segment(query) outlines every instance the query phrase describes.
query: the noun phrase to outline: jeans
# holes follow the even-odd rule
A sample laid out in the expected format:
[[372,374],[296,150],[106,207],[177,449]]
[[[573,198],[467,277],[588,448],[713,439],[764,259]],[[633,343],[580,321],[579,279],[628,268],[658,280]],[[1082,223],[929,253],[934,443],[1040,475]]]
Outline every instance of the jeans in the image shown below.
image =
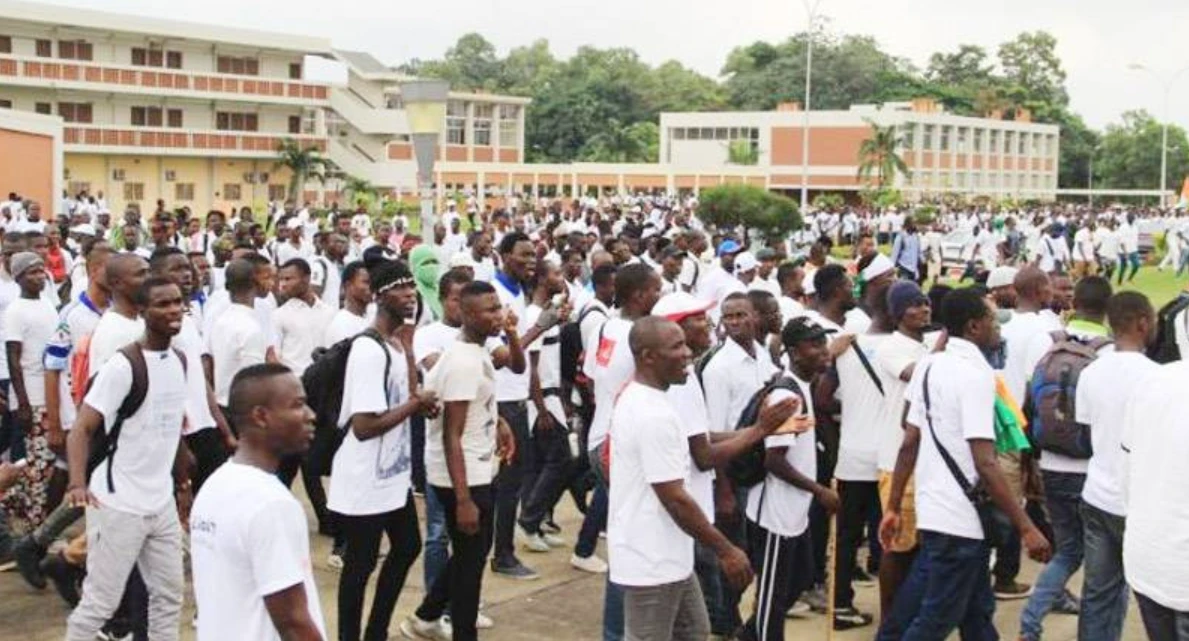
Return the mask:
[[[406,580],[408,571],[420,552],[421,540],[415,504],[410,491],[405,507],[384,513],[365,515],[338,515],[346,542],[338,593],[339,641],[383,641],[388,638],[387,631],[397,600]],[[367,583],[376,566],[382,535],[388,535],[390,550],[379,572],[368,622],[362,637],[360,629]]]
[[695,540],[695,563],[694,570],[703,596],[710,622],[711,634],[724,637],[734,633],[736,628],[732,627],[731,619],[723,616],[723,592],[724,586],[717,556],[713,549]]
[[913,575],[924,572],[920,577],[910,576],[909,581],[920,581],[923,587],[919,610],[908,625],[902,638],[908,641],[944,641],[955,629],[959,629],[963,641],[996,641],[999,637],[992,622],[995,606],[988,570],[989,550],[984,541],[965,538],[921,529],[919,533],[921,549]]
[[[194,474],[192,479],[194,496],[196,496],[207,478],[227,460],[228,455],[223,443],[220,431],[216,428],[206,428],[184,436],[186,446],[195,457],[196,465]],[[325,505],[324,498],[321,505]]]
[[426,537],[423,547],[423,576],[426,589],[432,586],[446,566],[450,557],[450,541],[447,527],[445,510],[436,492],[432,491],[425,492],[426,524]]
[[1127,279],[1129,282],[1133,280],[1140,267],[1140,259],[1139,252],[1119,253],[1119,270],[1117,283],[1122,284],[1124,280],[1124,276],[1127,271],[1127,266],[1129,262],[1131,267],[1131,272]]
[[1152,600],[1136,591],[1137,600],[1149,641],[1189,641],[1189,613],[1185,612],[1175,611]]
[[705,641],[709,635],[709,624],[698,582],[691,576],[681,581],[657,586],[633,586],[624,588],[625,626],[627,641]]
[[1019,576],[1021,561],[1021,540],[1017,531],[1013,528],[999,547],[995,548],[995,560],[992,570],[995,585],[1010,584]]
[[841,504],[838,525],[837,552],[834,558],[836,575],[834,604],[836,608],[847,608],[853,606],[854,592],[852,582],[857,552],[863,541],[864,528],[868,521],[872,506],[879,506],[878,490],[876,482],[838,480],[838,487]]
[[499,416],[505,420],[514,434],[517,455],[510,463],[502,463],[494,482],[495,494],[495,509],[493,562],[498,566],[513,566],[519,563],[514,551],[514,534],[518,507],[521,500],[524,467],[532,465],[531,443],[527,420],[527,407],[524,401],[515,402],[498,402]]
[[524,496],[519,523],[529,533],[539,533],[540,525],[561,495],[568,480],[568,469],[570,458],[568,432],[563,425],[555,420],[551,429],[544,429],[534,426],[530,448],[533,449],[532,466],[526,469],[523,480]]
[[[610,571],[606,576],[603,619],[603,641],[624,641],[624,588],[610,581]],[[605,527],[608,504],[608,476],[597,448],[587,453],[596,478],[597,486],[594,501],[586,516],[582,530],[585,534],[593,513],[597,512],[595,503],[599,502],[600,492],[602,496],[602,522]],[[598,530],[594,530],[593,540],[597,544]],[[590,544],[590,549],[593,554],[594,544]],[[576,547],[576,554],[581,555]]]
[[411,475],[412,485],[415,491],[429,495],[426,491],[426,472],[424,460],[427,430],[425,417],[415,414],[410,419],[410,430],[411,439],[410,446],[412,458],[412,466]]
[[81,601],[68,618],[66,641],[94,641],[101,628],[117,610],[134,566],[140,571],[148,592],[148,636],[155,641],[176,641],[179,637],[180,618],[184,584],[182,531],[175,504],[171,501],[160,512],[150,515],[131,514],[106,507],[86,509],[87,535],[87,574],[84,581]]
[[[733,522],[716,521],[715,526],[731,543],[746,552],[750,549],[748,535],[750,526],[745,515],[748,489],[737,486],[734,488],[737,508]],[[718,620],[729,624],[729,630],[738,629],[743,623],[740,613],[740,602],[746,587],[740,590],[731,587],[720,571],[720,583],[722,587],[722,598],[720,602],[721,610],[714,616]]]
[[926,586],[932,570],[927,555],[917,553],[904,580],[895,593],[890,610],[882,613],[882,620],[875,641],[899,641],[904,635],[909,626],[919,613]]
[[607,520],[608,502],[608,496],[606,487],[599,483],[594,490],[581,526],[574,549],[574,555],[583,558],[589,558],[596,550],[600,532],[605,529]]
[[1083,556],[1083,528],[1080,511],[1081,507],[1081,494],[1085,479],[1085,474],[1052,472],[1042,469],[1046,505],[1054,535],[1054,555],[1041,572],[1021,616],[1020,637],[1028,641],[1039,641],[1042,633],[1042,620],[1063,597],[1068,579],[1081,567]]
[[457,527],[457,499],[453,489],[433,486],[428,487],[427,497],[433,493],[442,511],[453,552],[440,573],[429,587],[425,597],[416,611],[416,616],[427,621],[437,621],[450,607],[454,641],[473,641],[477,639],[476,623],[485,563],[491,547],[494,512],[494,496],[490,485],[469,487],[471,497],[479,511],[479,532],[473,535],[464,533]]
[[1176,276],[1179,277],[1186,268],[1189,267],[1189,248],[1182,249],[1177,259],[1177,265]]
[[1082,502],[1082,519],[1084,531],[1084,579],[1078,627],[1078,641],[1116,641],[1120,639],[1127,610],[1129,589],[1124,577],[1122,550],[1125,521],[1124,517],[1114,515]]
[[7,518],[3,508],[0,508],[0,559],[9,559],[14,545],[12,535],[11,529],[7,521]]

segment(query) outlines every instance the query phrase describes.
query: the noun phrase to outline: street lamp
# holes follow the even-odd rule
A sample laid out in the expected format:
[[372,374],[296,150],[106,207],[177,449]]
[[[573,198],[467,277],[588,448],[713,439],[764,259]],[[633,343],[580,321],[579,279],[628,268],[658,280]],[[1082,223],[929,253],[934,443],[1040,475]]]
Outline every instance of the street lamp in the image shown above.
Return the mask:
[[1088,169],[1088,179],[1087,183],[1088,187],[1088,207],[1093,210],[1094,196],[1093,191],[1094,161],[1097,154],[1101,149],[1102,145],[1096,145],[1091,151],[1089,158]]
[[1164,206],[1166,201],[1167,185],[1168,132],[1170,111],[1169,102],[1171,90],[1180,75],[1189,70],[1189,66],[1181,68],[1165,78],[1151,69],[1139,63],[1132,63],[1128,65],[1128,69],[1134,71],[1142,71],[1150,73],[1163,83],[1164,94],[1163,99],[1163,111],[1161,115],[1162,125],[1160,192],[1160,207]]
[[809,175],[809,147],[810,125],[812,57],[817,18],[819,17],[818,8],[822,0],[814,0],[811,6],[810,0],[802,0],[808,19],[808,26],[806,48],[805,91],[803,111],[802,148],[802,185],[800,210],[803,214],[807,211],[808,203]]
[[400,84],[400,92],[403,105],[407,114],[414,154],[417,166],[417,182],[420,200],[421,234],[425,243],[432,245],[434,237],[432,231],[435,216],[433,186],[433,172],[439,138],[445,120],[450,83],[439,80],[418,80],[406,81]]

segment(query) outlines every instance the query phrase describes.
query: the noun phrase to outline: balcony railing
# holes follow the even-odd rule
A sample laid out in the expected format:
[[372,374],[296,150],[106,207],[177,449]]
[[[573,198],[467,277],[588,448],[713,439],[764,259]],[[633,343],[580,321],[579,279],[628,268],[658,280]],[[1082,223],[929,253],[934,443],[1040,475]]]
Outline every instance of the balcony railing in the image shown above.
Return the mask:
[[320,84],[225,74],[194,73],[183,70],[131,67],[98,63],[31,58],[15,56],[0,56],[0,79],[7,77],[101,85],[111,86],[116,85],[146,90],[192,91],[220,94],[239,99],[256,98],[266,100],[273,98],[322,101],[327,99],[329,87]]
[[324,137],[304,135],[289,135],[274,133],[180,130],[128,127],[81,125],[67,124],[64,128],[64,144],[69,145],[114,147],[157,150],[164,149],[210,151],[262,152],[268,155],[275,154],[278,147],[283,140],[294,139],[303,144],[325,152],[328,145]]

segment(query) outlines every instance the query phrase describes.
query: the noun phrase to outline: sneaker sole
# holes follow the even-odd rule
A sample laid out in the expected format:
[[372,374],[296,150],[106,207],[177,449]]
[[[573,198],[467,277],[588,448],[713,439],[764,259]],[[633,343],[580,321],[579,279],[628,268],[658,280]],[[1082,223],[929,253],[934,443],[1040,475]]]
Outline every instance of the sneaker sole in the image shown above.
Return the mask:
[[532,581],[537,580],[540,578],[539,574],[523,575],[513,574],[497,570],[493,570],[493,574],[509,579],[523,581]]

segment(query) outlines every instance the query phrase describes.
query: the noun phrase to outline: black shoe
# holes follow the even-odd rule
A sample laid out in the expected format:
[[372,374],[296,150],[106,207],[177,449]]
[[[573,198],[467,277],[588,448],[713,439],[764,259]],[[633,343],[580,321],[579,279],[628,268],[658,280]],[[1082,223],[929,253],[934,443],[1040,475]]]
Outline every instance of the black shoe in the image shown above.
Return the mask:
[[868,587],[876,585],[876,580],[869,574],[861,568],[857,567],[852,572],[852,583],[857,586]]
[[493,559],[491,563],[492,573],[516,580],[535,580],[539,578],[539,574],[516,560],[511,563],[499,564]]
[[837,608],[834,613],[833,629],[837,631],[847,630],[866,626],[871,624],[873,620],[872,615],[861,612],[853,607]]
[[19,573],[28,584],[36,589],[41,590],[45,588],[47,584],[45,576],[41,572],[39,565],[45,554],[45,549],[35,543],[32,537],[27,535],[22,538],[14,547],[13,554]]
[[82,582],[85,576],[85,569],[68,563],[60,553],[46,558],[41,564],[41,570],[53,583],[56,590],[63,600],[72,608],[76,607],[80,599],[80,593]]
[[540,525],[540,529],[543,533],[556,534],[561,534],[561,528],[551,519],[545,521]]

